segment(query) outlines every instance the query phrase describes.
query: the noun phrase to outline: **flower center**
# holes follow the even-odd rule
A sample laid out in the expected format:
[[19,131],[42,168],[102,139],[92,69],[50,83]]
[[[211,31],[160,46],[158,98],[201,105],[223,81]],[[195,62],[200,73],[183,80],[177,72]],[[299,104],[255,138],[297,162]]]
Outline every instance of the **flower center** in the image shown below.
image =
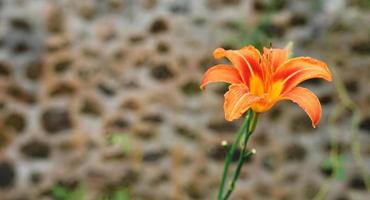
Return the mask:
[[262,100],[252,105],[252,109],[257,112],[264,112],[271,108],[273,104],[277,101],[282,91],[283,87],[283,83],[281,82],[282,81],[270,83],[272,82],[267,82],[265,83],[261,78],[257,76],[253,76],[250,81],[249,88],[250,88],[250,92],[253,96],[254,95],[264,98]]

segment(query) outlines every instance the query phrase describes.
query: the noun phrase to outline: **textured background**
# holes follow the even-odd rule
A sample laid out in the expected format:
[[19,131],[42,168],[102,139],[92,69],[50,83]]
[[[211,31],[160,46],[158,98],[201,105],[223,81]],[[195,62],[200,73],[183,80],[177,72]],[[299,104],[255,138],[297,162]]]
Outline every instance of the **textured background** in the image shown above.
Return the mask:
[[123,199],[129,195],[131,199],[150,200],[215,199],[223,167],[225,151],[219,143],[223,140],[231,141],[241,121],[229,123],[224,120],[222,107],[225,84],[210,85],[204,93],[199,91],[199,82],[204,71],[217,62],[212,57],[212,52],[216,47],[239,48],[247,44],[283,47],[290,41],[294,42],[294,53],[324,60],[335,74],[333,83],[315,80],[304,83],[319,96],[323,107],[323,117],[318,128],[313,129],[307,116],[299,107],[289,102],[280,103],[269,112],[260,117],[257,130],[251,138],[250,147],[257,149],[257,154],[244,166],[232,200],[269,199],[288,200],[307,199],[360,200],[370,199],[369,181],[370,151],[370,2],[366,0],[315,0],[311,1],[281,0],[105,0],[61,0],[57,1],[37,0],[0,0],[0,200],[55,199]]

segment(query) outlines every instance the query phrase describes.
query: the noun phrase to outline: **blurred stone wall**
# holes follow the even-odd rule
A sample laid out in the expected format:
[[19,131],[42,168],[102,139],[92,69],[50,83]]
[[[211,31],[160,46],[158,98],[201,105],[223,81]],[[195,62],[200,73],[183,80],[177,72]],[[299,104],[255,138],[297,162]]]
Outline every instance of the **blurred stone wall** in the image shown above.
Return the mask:
[[223,167],[225,151],[219,143],[223,140],[231,141],[241,121],[231,123],[224,121],[222,108],[225,85],[212,85],[203,92],[199,91],[199,82],[204,71],[217,62],[212,57],[212,52],[216,47],[235,48],[248,44],[283,47],[290,41],[294,42],[295,55],[305,55],[325,60],[335,72],[334,83],[329,84],[318,79],[304,83],[319,96],[323,107],[323,118],[318,128],[314,129],[305,113],[291,102],[280,103],[268,113],[261,115],[257,130],[251,139],[250,147],[257,149],[257,154],[244,166],[234,194],[231,199],[317,199],[352,200],[369,199],[370,194],[365,181],[369,179],[370,153],[370,78],[370,6],[366,0],[330,0],[326,1],[264,0],[84,0],[1,0],[0,5],[0,200],[54,199],[53,188],[60,186],[72,189],[82,186],[87,190],[84,199],[96,199],[121,187],[127,188],[134,199],[150,200],[183,199],[215,199]]

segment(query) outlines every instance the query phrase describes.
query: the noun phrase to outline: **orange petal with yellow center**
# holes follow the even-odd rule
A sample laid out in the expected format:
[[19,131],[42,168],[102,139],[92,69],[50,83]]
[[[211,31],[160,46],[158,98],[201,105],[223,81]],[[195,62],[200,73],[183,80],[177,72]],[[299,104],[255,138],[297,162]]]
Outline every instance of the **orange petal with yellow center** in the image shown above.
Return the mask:
[[312,126],[314,127],[319,123],[321,116],[322,111],[320,103],[316,95],[309,90],[305,88],[299,87],[297,87],[280,97],[280,100],[290,100],[298,104],[307,114],[310,118],[312,122]]
[[328,81],[332,80],[331,74],[327,66],[324,62],[308,57],[299,57],[290,59],[285,62],[281,65],[277,67],[276,71],[273,76],[273,82],[279,81],[283,81],[284,87],[282,93],[288,92],[302,82],[309,79],[316,78],[322,78]]
[[202,90],[208,83],[217,82],[224,82],[232,84],[242,83],[242,80],[237,69],[232,66],[228,65],[224,65],[220,64],[212,67],[207,70],[202,79],[200,87]]
[[245,47],[240,50],[226,50],[222,48],[217,48],[213,53],[214,57],[217,59],[224,57],[227,57],[234,66],[239,72],[242,79],[244,83],[248,84],[249,82],[250,77],[254,76],[255,75],[261,75],[261,71],[262,71],[260,66],[259,63],[260,56],[258,50],[251,46],[246,46],[248,47]]
[[229,91],[224,95],[225,99],[224,104],[225,119],[229,121],[231,121],[240,118],[240,116],[250,108],[252,104],[261,100],[261,97],[256,96],[252,95],[248,92],[248,88],[243,84],[234,84],[229,86]]

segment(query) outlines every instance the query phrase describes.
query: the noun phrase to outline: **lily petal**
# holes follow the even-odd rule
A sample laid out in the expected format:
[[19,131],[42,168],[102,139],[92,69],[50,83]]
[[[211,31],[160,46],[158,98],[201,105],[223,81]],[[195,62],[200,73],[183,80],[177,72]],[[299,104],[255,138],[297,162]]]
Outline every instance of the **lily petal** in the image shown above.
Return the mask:
[[251,46],[247,46],[240,50],[226,50],[222,48],[217,48],[213,53],[214,57],[217,59],[224,57],[227,57],[234,66],[239,72],[242,79],[244,83],[248,84],[250,79],[250,77],[254,76],[255,74],[260,75],[261,73],[261,69],[259,65],[259,60],[260,58],[258,50],[254,49],[255,48]]
[[278,66],[279,66],[288,59],[288,55],[289,53],[288,49],[271,49],[265,48],[262,50],[264,50],[263,54],[265,58],[270,58],[271,62],[272,72],[274,72]]
[[290,59],[285,62],[277,67],[276,71],[273,76],[273,81],[277,82],[282,80],[284,87],[282,93],[288,92],[302,82],[309,79],[316,78],[322,78],[330,82],[332,79],[330,72],[327,66],[324,62],[308,57],[298,57],[296,58]]
[[242,83],[242,80],[237,69],[230,65],[225,65],[221,64],[212,67],[207,70],[202,79],[200,87],[202,90],[208,83],[217,82],[224,82],[232,84]]
[[256,96],[252,95],[248,92],[248,88],[243,84],[234,84],[229,86],[229,91],[224,95],[225,99],[224,105],[225,119],[229,121],[231,121],[237,119],[245,112],[250,108],[252,104],[261,100],[261,97]]
[[309,90],[305,88],[299,87],[297,87],[280,97],[280,100],[290,100],[299,105],[307,114],[310,118],[312,122],[312,126],[314,127],[319,123],[321,116],[322,111],[320,102],[315,94],[313,93]]
[[249,46],[244,47],[238,51],[243,55],[250,65],[254,73],[255,74],[261,77],[262,77],[263,73],[263,70],[261,65],[262,57],[258,49],[251,45],[247,45]]
[[244,57],[245,56],[251,63],[251,65],[253,61],[254,63],[252,64],[258,64],[261,58],[261,55],[258,49],[257,49],[253,46],[251,45],[247,45],[249,46],[246,46],[241,49],[240,50]]

